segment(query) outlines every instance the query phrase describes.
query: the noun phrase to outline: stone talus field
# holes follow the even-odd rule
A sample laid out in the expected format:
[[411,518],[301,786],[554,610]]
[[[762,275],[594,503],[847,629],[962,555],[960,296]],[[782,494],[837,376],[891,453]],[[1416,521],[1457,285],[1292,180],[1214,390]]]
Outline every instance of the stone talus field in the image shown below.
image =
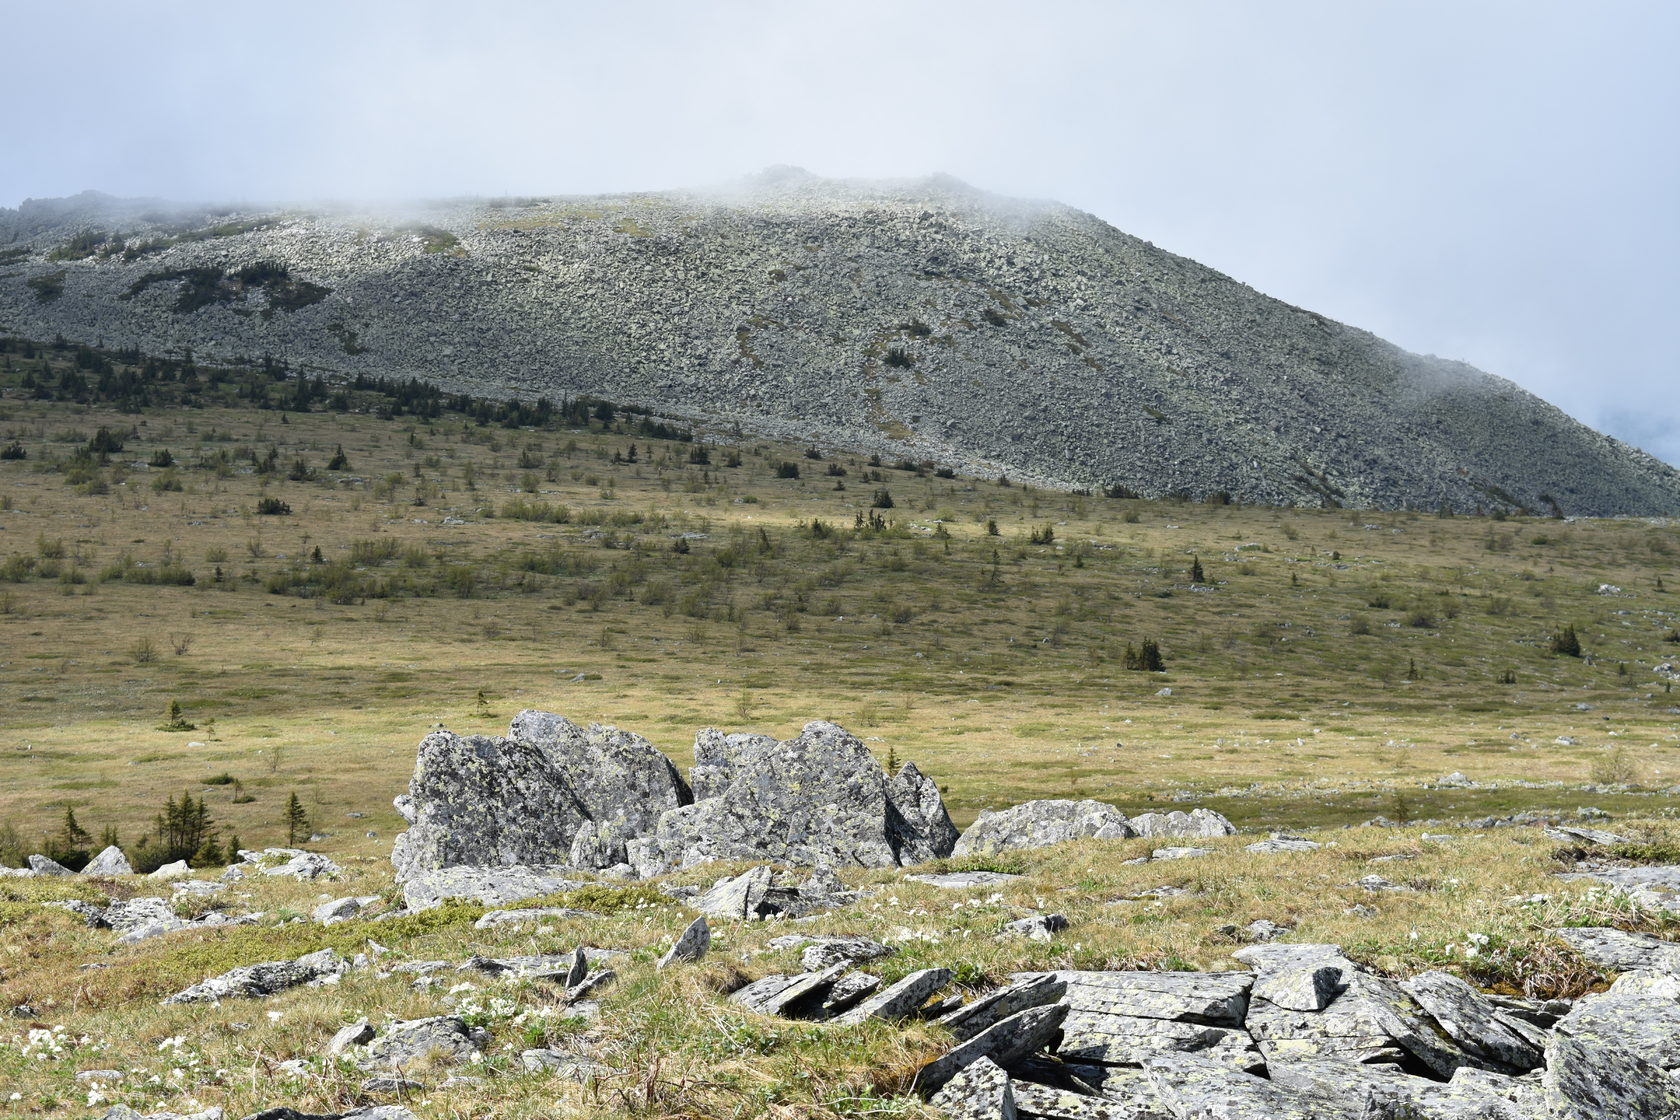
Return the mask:
[[0,210],[0,332],[222,358],[268,355],[323,374],[417,377],[463,392],[522,397],[592,394],[731,429],[865,450],[1061,487],[1125,487],[1145,495],[1230,493],[1244,502],[1515,509],[1576,514],[1668,513],[1680,508],[1680,473],[1586,427],[1509,382],[1453,361],[1410,354],[1368,333],[1286,304],[1063,205],[1002,199],[944,177],[898,182],[827,181],[785,168],[720,191],[441,203],[398,214],[194,209],[87,194]]

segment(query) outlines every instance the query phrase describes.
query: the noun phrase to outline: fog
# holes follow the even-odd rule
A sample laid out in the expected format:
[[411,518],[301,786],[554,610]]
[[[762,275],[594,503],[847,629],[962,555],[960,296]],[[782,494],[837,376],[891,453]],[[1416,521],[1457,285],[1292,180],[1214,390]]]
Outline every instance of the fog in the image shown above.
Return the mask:
[[715,185],[777,163],[838,177],[906,177],[944,171],[991,192],[1064,201],[1270,294],[1373,331],[1410,349],[1461,359],[1523,385],[1592,425],[1680,464],[1680,407],[1671,316],[1680,305],[1680,158],[1673,125],[1680,98],[1680,7],[1659,0],[1597,4],[1330,0],[997,3],[987,0],[567,4],[378,2],[249,5],[19,0],[4,10],[10,48],[0,79],[11,112],[0,151],[0,206],[92,188],[119,195],[236,202],[585,193]]

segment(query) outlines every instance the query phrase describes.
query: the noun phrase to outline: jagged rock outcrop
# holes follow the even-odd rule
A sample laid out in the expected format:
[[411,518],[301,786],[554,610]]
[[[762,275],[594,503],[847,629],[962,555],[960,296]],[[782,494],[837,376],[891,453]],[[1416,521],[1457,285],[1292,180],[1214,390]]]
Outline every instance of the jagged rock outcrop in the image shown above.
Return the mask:
[[314,371],[424,378],[453,391],[552,398],[585,393],[770,434],[1066,486],[1121,485],[1148,495],[1226,491],[1245,501],[1370,506],[1486,506],[1588,514],[1671,513],[1680,508],[1680,473],[1588,428],[1508,382],[1453,361],[1410,354],[1365,332],[1283,303],[1063,205],[998,198],[941,175],[917,181],[838,182],[783,168],[721,190],[427,206],[410,215],[247,208],[232,214],[88,194],[1,210],[0,331],[43,340],[57,336],[163,353],[190,346],[202,359],[279,353]]
[[785,741],[756,739],[733,744],[713,796],[661,815],[654,840],[658,860],[669,866],[686,866],[713,860],[770,860],[806,865],[885,867],[914,864],[949,855],[955,834],[935,786],[910,765],[889,779],[859,739],[832,723],[818,721],[807,724],[798,737]]
[[638,736],[596,723],[584,729],[555,714],[524,710],[514,717],[506,738],[463,737],[439,729],[422,740],[408,795],[398,803],[412,826],[398,838],[391,855],[400,880],[451,866],[548,865],[568,863],[581,826],[590,825],[605,864],[624,862],[624,842],[650,833],[661,813],[690,801],[687,785],[667,758]]

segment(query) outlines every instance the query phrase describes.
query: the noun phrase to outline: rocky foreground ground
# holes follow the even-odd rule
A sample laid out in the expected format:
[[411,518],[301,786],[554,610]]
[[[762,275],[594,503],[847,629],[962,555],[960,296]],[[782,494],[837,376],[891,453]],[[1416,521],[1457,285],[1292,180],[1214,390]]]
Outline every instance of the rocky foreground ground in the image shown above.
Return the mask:
[[[135,1031],[196,1021],[205,1036],[261,1035],[263,1042],[223,1052],[184,1029],[163,1036],[159,1053],[246,1053],[266,1118],[438,1115],[711,1115],[732,1092],[737,1115],[847,1114],[848,1105],[789,1105],[747,1071],[797,1052],[803,1062],[858,1060],[855,1112],[1139,1120],[1652,1118],[1680,1115],[1680,945],[1649,934],[1576,920],[1538,930],[1528,955],[1549,951],[1587,971],[1565,996],[1536,973],[1490,992],[1463,978],[1511,947],[1473,932],[1434,969],[1376,968],[1373,948],[1313,940],[1310,917],[1272,896],[1279,917],[1217,927],[1229,955],[1218,968],[1171,967],[1172,959],[1094,957],[1083,948],[1122,926],[1152,925],[1164,906],[1196,903],[1208,922],[1219,920],[1220,868],[1244,860],[1308,891],[1345,841],[1325,836],[1243,837],[1211,811],[1127,814],[1097,801],[1039,801],[985,814],[959,836],[934,784],[910,765],[889,776],[843,728],[816,722],[792,741],[703,731],[687,778],[636,735],[524,711],[503,738],[428,735],[402,807],[412,826],[394,848],[395,884],[300,849],[253,851],[212,879],[177,864],[141,878],[110,848],[76,875],[40,856],[0,882],[63,893],[47,909],[86,926],[79,996],[38,987],[40,1003],[10,1009],[26,1026],[0,1072],[63,1062],[79,1096],[0,1100],[0,1111],[162,1117],[224,1115],[223,1106],[198,1107],[245,1074],[181,1060],[166,1074],[92,1061],[111,1043],[46,1022],[50,1010],[102,998],[98,983],[136,952],[221,938],[241,960],[181,984],[127,980],[156,1010],[119,1013]],[[1616,900],[1601,913],[1666,918],[1680,900],[1680,866],[1609,859],[1629,838],[1598,822],[1508,829],[1511,845],[1544,844],[1574,856],[1558,888]],[[1405,849],[1360,858],[1370,872],[1343,887],[1350,921],[1370,921],[1457,883],[1402,873],[1422,856]],[[321,895],[307,913],[263,914],[230,904],[266,890]],[[1091,904],[1087,891],[1116,869],[1176,881]],[[673,1088],[656,1067],[699,1039],[705,1068]],[[49,955],[21,935],[4,969],[23,973]],[[198,951],[154,961],[169,976],[214,958]],[[663,1031],[690,1038],[636,1050],[633,1036]],[[1414,843],[1444,849],[1463,840],[1446,831]],[[381,888],[335,896],[338,882]],[[265,959],[264,946],[310,948]]]

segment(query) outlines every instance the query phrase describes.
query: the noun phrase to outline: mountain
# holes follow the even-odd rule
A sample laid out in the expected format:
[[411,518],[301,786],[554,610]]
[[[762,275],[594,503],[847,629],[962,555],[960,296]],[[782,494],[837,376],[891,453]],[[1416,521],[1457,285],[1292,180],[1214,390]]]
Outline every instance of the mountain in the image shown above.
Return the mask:
[[593,394],[706,423],[1051,485],[1286,504],[1524,509],[1587,515],[1680,513],[1680,472],[1585,426],[1509,382],[1454,361],[1411,354],[1371,334],[1284,303],[1064,205],[994,197],[948,177],[878,182],[827,180],[782,167],[723,189],[544,199],[462,200],[388,210],[194,207],[86,193],[0,211],[0,332],[221,358],[273,356],[315,372],[415,377],[474,394],[530,397]]

